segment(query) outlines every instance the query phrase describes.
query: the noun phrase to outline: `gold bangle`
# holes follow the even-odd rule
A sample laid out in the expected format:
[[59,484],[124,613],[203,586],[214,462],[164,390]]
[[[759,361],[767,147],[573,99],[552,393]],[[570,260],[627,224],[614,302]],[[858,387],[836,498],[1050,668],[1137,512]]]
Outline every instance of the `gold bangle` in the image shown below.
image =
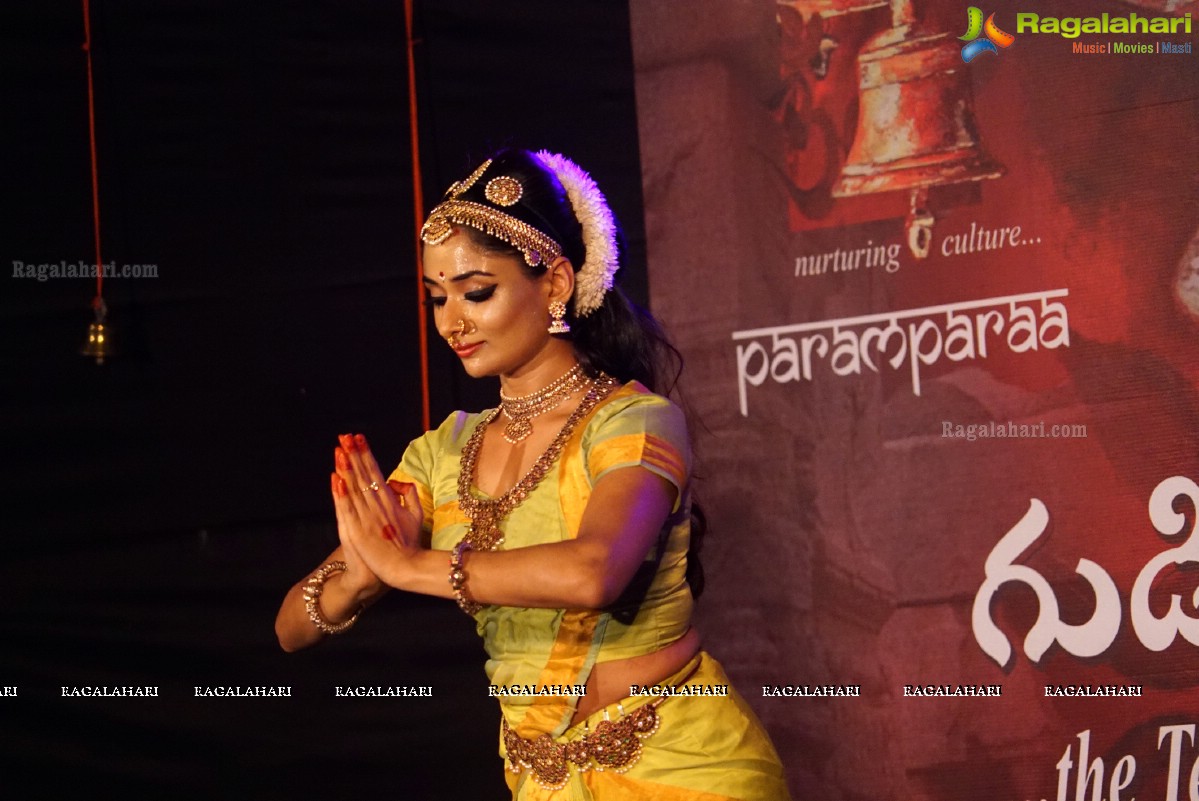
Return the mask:
[[319,599],[324,590],[324,584],[332,573],[346,571],[347,567],[346,562],[338,560],[325,564],[311,576],[303,590],[306,610],[310,620],[317,629],[326,634],[336,634],[344,632],[354,625],[362,611],[361,607],[347,620],[340,623],[332,624],[327,621],[322,614],[319,605]]
[[451,550],[450,563],[449,582],[452,588],[455,600],[462,611],[474,617],[484,606],[470,599],[466,596],[466,586],[467,576],[465,572],[463,563],[465,552],[474,549],[468,540],[463,539]]

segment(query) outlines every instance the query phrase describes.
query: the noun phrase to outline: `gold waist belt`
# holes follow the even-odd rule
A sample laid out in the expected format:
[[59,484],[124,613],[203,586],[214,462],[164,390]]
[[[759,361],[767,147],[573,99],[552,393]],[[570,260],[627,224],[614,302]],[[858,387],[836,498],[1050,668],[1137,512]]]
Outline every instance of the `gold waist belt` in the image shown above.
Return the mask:
[[[534,739],[523,738],[510,728],[505,718],[502,722],[502,734],[507,754],[506,768],[517,775],[524,769],[530,769],[537,784],[546,789],[555,790],[563,788],[569,779],[569,766],[573,765],[580,774],[593,768],[598,771],[611,770],[622,774],[634,766],[642,754],[642,742],[658,730],[660,723],[657,707],[670,696],[664,695],[625,715],[622,704],[616,704],[622,716],[616,721],[609,720],[606,710],[604,720],[600,721],[593,731],[567,743],[558,743],[548,734],[543,734]],[[696,657],[696,664],[674,687],[685,684],[698,670],[700,660]]]
[[522,769],[530,769],[536,782],[545,789],[555,790],[565,787],[569,777],[569,765],[573,764],[580,773],[593,768],[600,771],[610,769],[620,773],[626,772],[637,762],[642,752],[641,740],[648,738],[658,729],[660,721],[656,708],[666,697],[661,697],[614,721],[606,719],[599,722],[594,731],[567,743],[558,743],[548,733],[531,740],[523,738],[510,728],[505,719],[502,724],[508,769],[514,773],[520,773]]

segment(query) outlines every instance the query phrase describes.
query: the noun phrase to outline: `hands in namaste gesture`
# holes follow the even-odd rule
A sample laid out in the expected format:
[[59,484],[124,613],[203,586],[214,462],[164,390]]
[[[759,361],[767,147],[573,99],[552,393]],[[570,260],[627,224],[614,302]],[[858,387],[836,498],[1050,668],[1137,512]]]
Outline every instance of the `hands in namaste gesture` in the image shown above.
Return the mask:
[[336,471],[330,477],[339,535],[347,568],[341,580],[357,592],[379,589],[381,584],[398,587],[405,568],[421,547],[420,537],[423,513],[414,484],[385,480],[362,434],[344,434],[339,436],[340,445],[334,450]]

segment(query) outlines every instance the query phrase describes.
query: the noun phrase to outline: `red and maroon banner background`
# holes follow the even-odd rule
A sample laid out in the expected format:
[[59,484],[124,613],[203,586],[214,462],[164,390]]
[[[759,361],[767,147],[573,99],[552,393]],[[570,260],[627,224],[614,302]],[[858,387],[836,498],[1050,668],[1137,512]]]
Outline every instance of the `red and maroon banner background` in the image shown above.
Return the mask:
[[[705,548],[710,592],[700,607],[705,638],[772,732],[798,798],[1186,801],[1199,799],[1199,318],[1199,71],[1192,3],[1055,2],[981,7],[976,27],[966,4],[940,0],[886,5],[837,0],[731,2],[634,0],[631,9],[653,306],[687,356],[686,391],[698,420],[699,490],[714,530]],[[1135,16],[1148,21],[1130,34],[1114,21]],[[827,684],[861,693],[821,698]]]

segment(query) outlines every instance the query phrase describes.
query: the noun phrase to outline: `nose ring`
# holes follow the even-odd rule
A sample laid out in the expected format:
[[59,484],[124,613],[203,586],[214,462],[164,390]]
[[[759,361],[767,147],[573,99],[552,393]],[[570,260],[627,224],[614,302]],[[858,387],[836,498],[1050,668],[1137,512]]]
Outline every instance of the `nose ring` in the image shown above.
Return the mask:
[[445,337],[447,341],[452,347],[456,346],[458,340],[462,335],[472,333],[477,330],[473,322],[463,319],[459,319],[449,336]]

